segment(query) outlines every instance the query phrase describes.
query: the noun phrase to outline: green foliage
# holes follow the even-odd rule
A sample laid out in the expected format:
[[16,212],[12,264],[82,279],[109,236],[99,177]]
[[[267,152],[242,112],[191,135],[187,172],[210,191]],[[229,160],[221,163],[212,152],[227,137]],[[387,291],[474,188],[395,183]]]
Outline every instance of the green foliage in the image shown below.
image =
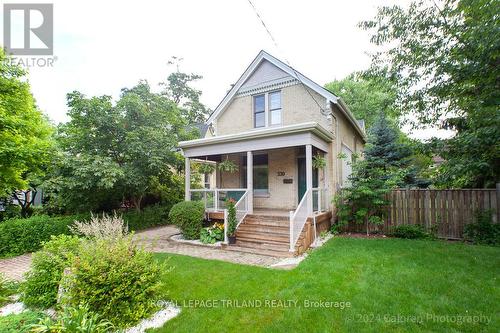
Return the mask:
[[500,224],[496,223],[492,223],[492,211],[478,211],[475,215],[475,219],[474,223],[469,224],[465,225],[464,230],[464,238],[468,241],[478,244],[496,245],[500,245]]
[[7,303],[8,302],[11,295],[15,294],[18,288],[18,284],[16,282],[6,279],[0,272],[0,307]]
[[68,267],[71,259],[77,252],[81,240],[75,236],[60,235],[58,236],[52,236],[50,241],[44,243],[42,250],[33,254],[33,259],[31,268],[21,286],[22,296],[22,300],[27,306],[46,309],[56,304],[59,286],[64,269]]
[[[13,219],[6,221],[0,223],[0,257],[7,257],[19,255],[29,252],[34,252],[40,249],[44,241],[50,240],[52,235],[71,234],[68,227],[75,221],[80,221],[90,219],[90,214],[78,214],[80,215],[60,216],[51,217],[46,215],[35,215],[26,219]],[[141,212],[131,211],[123,214],[123,218],[127,224],[130,230],[140,230],[152,227],[169,224],[170,223],[168,218],[169,206],[153,205],[144,208]]]
[[186,201],[175,204],[170,211],[169,216],[169,220],[180,227],[182,234],[185,239],[199,239],[202,227],[205,211],[204,203],[200,201]]
[[25,76],[26,72],[20,67],[10,62],[2,48],[0,54],[0,186],[0,198],[10,197],[15,190],[28,188],[33,179],[43,174],[44,167],[48,164],[51,153],[52,142],[51,138],[52,130],[47,120],[37,108],[30,90],[30,86]]
[[233,173],[238,171],[238,165],[234,162],[226,158],[227,159],[223,161],[218,164],[218,169],[221,171],[226,172]]
[[215,171],[215,167],[213,164],[205,163],[200,163],[198,167],[198,171],[203,174],[211,174]]
[[405,159],[409,154],[398,142],[397,132],[388,124],[384,115],[380,113],[380,116],[370,130],[363,160],[356,159],[352,166],[352,173],[349,179],[349,185],[341,191],[335,198],[338,214],[340,227],[346,223],[353,222],[366,225],[366,230],[368,235],[370,225],[381,225],[386,214],[387,201],[386,196],[392,189],[403,183],[403,180],[408,171],[404,169]]
[[183,59],[173,56],[169,62],[169,64],[177,66],[176,71],[170,74],[167,78],[167,82],[162,83],[165,87],[163,93],[167,96],[177,105],[180,110],[181,116],[186,120],[188,124],[200,123],[204,123],[210,112],[211,111],[200,102],[200,99],[202,92],[190,86],[190,84],[203,78],[201,75],[184,73],[179,71],[180,63]]
[[159,193],[161,186],[177,188],[180,179],[177,174],[182,164],[182,158],[176,149],[179,140],[193,138],[184,130],[186,124],[175,104],[166,97],[153,92],[147,82],[142,81],[132,89],[123,89],[119,100],[114,104],[110,96],[93,97],[88,98],[78,92],[67,94],[70,121],[58,127],[58,142],[63,152],[57,157],[51,170],[51,176],[44,186],[54,205],[73,211],[108,211],[118,208],[123,200],[137,209],[141,209],[145,196]]
[[457,131],[453,137],[443,140],[435,139],[435,153],[446,159],[438,171],[438,184],[442,187],[493,187],[500,179],[500,114],[497,109],[500,98],[500,67],[498,61],[500,50],[498,7],[498,0],[443,0],[439,1],[413,1],[404,8],[400,6],[381,7],[373,20],[362,22],[361,27],[372,32],[371,42],[380,47],[380,52],[374,53],[371,72],[396,80],[398,89],[397,99],[402,112],[417,119],[413,127],[432,125],[441,122],[441,127]]
[[168,269],[154,259],[152,254],[136,246],[130,236],[119,239],[97,239],[84,241],[80,247],[77,256],[72,262],[69,269],[70,273],[62,279],[62,286],[65,291],[61,301],[63,306],[77,306],[81,304],[87,304],[90,309],[101,317],[107,319],[118,327],[124,327],[134,324],[140,320],[150,316],[157,308],[157,302],[160,298],[161,277]]
[[227,224],[228,228],[227,232],[228,236],[234,236],[236,232],[237,223],[236,214],[236,210],[235,206],[236,202],[234,199],[228,199],[226,203],[228,214],[227,218],[228,220]]
[[326,164],[326,159],[322,156],[318,154],[316,154],[313,158],[312,165],[314,169],[321,169],[325,168]]
[[166,206],[158,205],[152,205],[144,208],[141,212],[133,211],[128,212],[123,214],[123,218],[131,231],[136,230],[140,230],[153,227],[170,224],[168,218],[170,207]]
[[336,80],[326,84],[325,88],[343,99],[357,119],[361,119],[365,121],[367,130],[374,124],[378,114],[382,112],[391,122],[395,124],[399,122],[400,111],[396,108],[396,102],[397,90],[394,82],[381,75],[377,76],[371,76],[365,73],[354,73],[341,80]]
[[38,323],[30,325],[31,333],[60,333],[67,332],[90,333],[102,333],[113,332],[114,326],[109,321],[102,319],[99,315],[92,313],[86,305],[81,305],[77,307],[65,307],[61,315],[56,319],[47,316],[47,317],[39,319]]
[[0,211],[0,222],[3,221],[10,219],[21,218],[21,210],[20,206],[11,204],[7,204],[4,211]]
[[13,314],[5,316],[0,316],[0,332],[5,333],[28,333],[31,329],[31,325],[37,323],[39,319],[45,317],[45,314],[40,312],[26,311],[19,314]]
[[86,219],[89,215],[79,215],[55,217],[51,217],[44,215],[31,217],[27,219],[16,219],[10,220],[0,223],[0,257],[6,257],[20,255],[29,252],[34,252],[41,248],[44,241],[50,240],[52,235],[69,234],[68,226],[76,220]]
[[204,228],[201,230],[200,239],[201,242],[207,244],[212,244],[218,241],[220,241],[224,240],[224,225],[219,223],[215,223],[213,226]]
[[389,236],[408,239],[421,239],[432,238],[432,235],[428,233],[422,225],[399,225],[392,228],[389,232]]

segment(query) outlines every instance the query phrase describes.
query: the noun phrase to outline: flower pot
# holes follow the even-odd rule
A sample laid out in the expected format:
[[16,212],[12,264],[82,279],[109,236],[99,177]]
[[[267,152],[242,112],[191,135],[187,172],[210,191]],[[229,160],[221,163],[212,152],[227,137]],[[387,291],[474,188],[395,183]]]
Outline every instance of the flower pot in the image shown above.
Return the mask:
[[235,244],[236,242],[236,236],[228,236],[228,243],[231,244]]

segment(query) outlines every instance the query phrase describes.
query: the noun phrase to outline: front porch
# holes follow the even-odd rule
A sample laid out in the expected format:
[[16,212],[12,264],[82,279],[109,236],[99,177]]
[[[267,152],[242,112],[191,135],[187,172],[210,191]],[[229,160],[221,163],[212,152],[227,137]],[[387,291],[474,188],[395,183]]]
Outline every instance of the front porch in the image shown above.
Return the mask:
[[[318,124],[300,127],[295,131],[274,135],[256,136],[241,142],[241,136],[226,138],[221,142],[219,137],[191,141],[181,144],[185,157],[186,182],[185,180],[185,200],[195,200],[204,202],[208,219],[227,220],[226,201],[232,198],[236,203],[237,225],[236,238],[240,245],[257,245],[268,250],[282,250],[285,243],[289,253],[297,253],[296,246],[308,220],[315,221],[317,216],[322,215],[331,211],[330,199],[332,195],[330,183],[330,150],[331,134],[318,126]],[[202,182],[190,176],[198,171],[202,164],[213,165],[211,173],[202,175]],[[323,167],[314,169],[312,161],[316,158],[327,160]],[[264,219],[265,229],[258,221]],[[231,168],[220,168],[229,164]],[[257,223],[258,227],[250,226]]]

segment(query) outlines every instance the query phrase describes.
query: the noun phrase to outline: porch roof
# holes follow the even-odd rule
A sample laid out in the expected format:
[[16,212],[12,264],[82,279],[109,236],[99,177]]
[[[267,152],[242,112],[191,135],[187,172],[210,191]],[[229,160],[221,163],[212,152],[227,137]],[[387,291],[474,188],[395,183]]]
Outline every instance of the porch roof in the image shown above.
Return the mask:
[[242,152],[298,146],[310,144],[323,151],[328,152],[328,144],[333,140],[333,134],[316,122],[309,122],[305,123],[260,129],[256,129],[240,133],[233,134],[180,142],[179,145],[186,157],[192,157]]

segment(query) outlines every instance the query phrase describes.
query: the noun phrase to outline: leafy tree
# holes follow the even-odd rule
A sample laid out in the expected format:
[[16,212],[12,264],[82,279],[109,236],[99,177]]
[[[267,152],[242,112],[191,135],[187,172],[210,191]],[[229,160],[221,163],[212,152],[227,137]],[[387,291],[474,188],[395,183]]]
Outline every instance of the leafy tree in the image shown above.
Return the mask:
[[392,123],[399,123],[399,109],[395,108],[396,102],[397,91],[394,84],[383,76],[371,76],[367,73],[355,72],[341,80],[336,80],[326,84],[325,87],[330,91],[344,100],[357,119],[363,119],[368,130],[374,123],[378,114],[382,111]]
[[1,48],[0,50],[0,198],[5,198],[11,196],[15,190],[21,190],[28,189],[32,180],[42,175],[50,158],[52,143],[52,129],[47,119],[36,107],[29,85],[25,78],[26,72],[18,66],[12,64]]
[[170,74],[167,78],[167,82],[161,84],[165,86],[164,93],[167,96],[177,105],[181,112],[182,117],[190,124],[205,122],[210,111],[201,103],[200,99],[202,92],[192,87],[191,83],[195,82],[203,78],[201,75],[184,73],[179,71],[179,65],[183,58],[172,57],[168,64],[176,64],[176,71]]
[[379,8],[377,16],[373,20],[362,22],[361,27],[372,32],[371,41],[382,49],[373,55],[372,73],[384,72],[397,83],[399,108],[406,114],[413,114],[416,118],[415,126],[435,125],[440,122],[442,127],[455,130],[456,134],[451,138],[435,144],[437,151],[445,160],[440,171],[440,182],[441,186],[466,187],[470,186],[479,187],[492,186],[500,180],[500,114],[499,110],[500,92],[500,67],[498,62],[500,51],[498,0],[453,0],[431,1],[414,1],[406,8],[396,6]]
[[68,101],[70,121],[59,127],[58,140],[63,152],[59,156],[53,175],[49,182],[60,204],[69,208],[80,209],[99,209],[108,210],[115,207],[122,202],[128,202],[139,210],[146,195],[160,191],[162,186],[175,187],[180,178],[175,176],[183,161],[176,149],[179,140],[191,138],[192,134],[184,132],[185,125],[174,103],[164,96],[152,92],[147,82],[143,81],[131,89],[123,89],[119,100],[114,106],[109,96],[87,98],[79,92],[68,93]]

